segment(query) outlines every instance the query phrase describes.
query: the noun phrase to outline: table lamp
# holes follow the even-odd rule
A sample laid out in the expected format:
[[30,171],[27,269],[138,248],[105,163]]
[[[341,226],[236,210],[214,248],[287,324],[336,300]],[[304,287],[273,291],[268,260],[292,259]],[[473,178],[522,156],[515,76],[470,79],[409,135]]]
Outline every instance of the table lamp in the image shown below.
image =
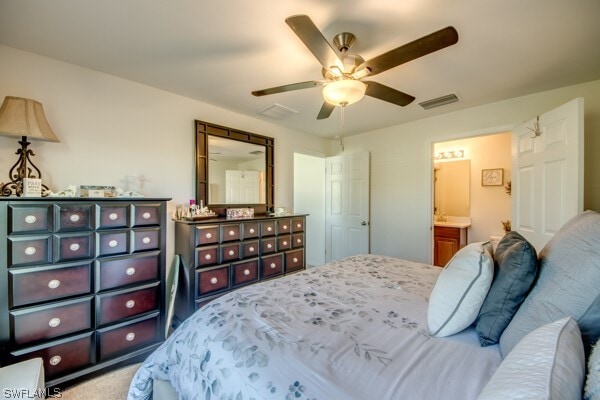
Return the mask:
[[[11,168],[9,172],[9,181],[0,185],[0,196],[23,195],[23,178],[32,178],[41,179],[41,172],[33,163],[30,157],[35,155],[32,150],[27,147],[31,144],[28,139],[56,142],[60,142],[47,122],[41,102],[30,99],[10,96],[6,96],[0,110],[0,135],[10,137],[21,137],[19,143],[22,147],[15,152],[20,158]],[[49,190],[46,186],[42,185],[43,190]]]

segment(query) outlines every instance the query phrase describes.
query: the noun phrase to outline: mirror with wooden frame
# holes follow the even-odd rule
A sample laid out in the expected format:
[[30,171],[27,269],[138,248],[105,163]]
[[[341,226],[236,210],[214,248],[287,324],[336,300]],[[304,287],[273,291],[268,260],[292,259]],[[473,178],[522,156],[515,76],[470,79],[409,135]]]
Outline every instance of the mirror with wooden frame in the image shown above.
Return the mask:
[[236,208],[249,207],[254,208],[256,214],[263,214],[273,210],[274,198],[274,139],[269,137],[236,129],[196,120],[195,170],[196,174],[196,204],[204,204],[219,215],[224,215],[227,208]]

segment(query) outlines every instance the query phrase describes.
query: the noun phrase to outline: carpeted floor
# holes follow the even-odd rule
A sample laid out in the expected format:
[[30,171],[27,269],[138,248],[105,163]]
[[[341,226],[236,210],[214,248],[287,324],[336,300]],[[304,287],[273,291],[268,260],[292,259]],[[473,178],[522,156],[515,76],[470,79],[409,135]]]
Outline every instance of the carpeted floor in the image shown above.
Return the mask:
[[71,387],[69,387],[62,392],[61,400],[113,400],[126,399],[130,383],[133,376],[141,364],[137,363],[107,373],[93,378]]

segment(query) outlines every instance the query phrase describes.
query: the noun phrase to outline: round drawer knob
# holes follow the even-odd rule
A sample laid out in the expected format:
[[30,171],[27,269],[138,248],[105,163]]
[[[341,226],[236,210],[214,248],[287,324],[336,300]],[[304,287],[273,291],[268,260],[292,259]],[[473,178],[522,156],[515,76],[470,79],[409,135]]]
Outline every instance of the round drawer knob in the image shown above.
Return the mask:
[[256,249],[252,246],[250,246],[248,250],[250,251],[248,252],[254,252],[255,250]]
[[72,222],[77,222],[81,219],[80,218],[79,214],[72,214],[69,216],[69,220]]
[[284,230],[287,230],[288,228],[288,226],[284,224],[283,227]]
[[212,234],[210,233],[206,233],[205,237],[208,239],[211,239],[212,238]]
[[117,246],[118,245],[118,241],[116,240],[110,240],[108,244],[109,246],[109,247],[113,248]]
[[244,275],[246,276],[250,275],[250,271],[249,269],[245,269],[243,272]]
[[229,256],[233,256],[235,255],[235,251],[233,250],[229,250],[228,254]]
[[142,243],[147,244],[149,244],[151,242],[151,238],[147,236],[142,239]]
[[287,241],[283,241],[283,245],[286,246],[288,245],[288,242]]
[[48,287],[51,289],[55,289],[59,287],[61,283],[60,280],[56,279],[53,279],[48,282]]
[[108,220],[114,221],[118,219],[118,214],[116,212],[112,212],[113,213],[110,213],[108,218],[110,219]]
[[276,264],[275,263],[271,263],[270,266],[271,269],[275,269],[276,268]]
[[74,252],[79,250],[80,249],[80,245],[77,243],[72,243],[71,245],[70,243],[69,249]]
[[59,326],[61,322],[60,318],[53,318],[49,320],[48,325],[53,328]]
[[125,304],[126,308],[131,309],[135,306],[135,301],[133,300],[128,300]]
[[126,274],[129,276],[131,276],[135,274],[136,270],[134,267],[128,267],[126,270]]
[[218,279],[216,277],[212,277],[210,280],[210,283],[214,285],[218,283]]
[[300,244],[301,242],[302,244],[302,239],[299,238],[295,241]]
[[25,254],[30,256],[35,254],[37,250],[36,249],[35,247],[31,246],[30,246],[24,249]]
[[32,224],[36,222],[37,218],[33,215],[27,215],[25,218],[25,222],[29,224]]
[[144,212],[142,215],[142,218],[145,219],[149,219],[151,216],[152,215],[148,212]]
[[51,357],[49,361],[50,365],[54,366],[58,365],[61,361],[61,357],[57,355],[52,357]]
[[131,342],[132,341],[135,339],[135,334],[134,332],[131,332],[127,333],[127,334],[125,338],[126,340]]
[[253,234],[255,231],[255,229],[254,228],[250,228],[249,231],[249,233]]
[[228,232],[229,236],[234,236],[235,235],[235,231],[233,230],[231,230]]
[[205,260],[211,260],[212,257],[211,254],[207,254],[204,256]]
[[296,226],[298,227],[296,228],[302,228],[302,224],[300,223],[299,222]]
[[272,244],[270,243],[268,243],[266,247],[269,249],[273,248],[272,247]]
[[268,232],[271,232],[272,231],[272,227],[270,226],[268,226],[267,229]]
[[294,257],[293,260],[294,263],[297,263],[298,262],[298,258]]

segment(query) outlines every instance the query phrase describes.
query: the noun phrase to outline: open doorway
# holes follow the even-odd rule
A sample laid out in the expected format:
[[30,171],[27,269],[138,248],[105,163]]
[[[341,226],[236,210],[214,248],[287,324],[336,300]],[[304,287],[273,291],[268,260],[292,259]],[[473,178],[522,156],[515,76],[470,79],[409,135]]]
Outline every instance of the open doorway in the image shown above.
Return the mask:
[[[487,135],[433,143],[433,174],[434,190],[432,209],[434,225],[433,251],[434,259],[436,254],[436,239],[435,234],[436,220],[468,222],[468,226],[463,233],[457,230],[457,234],[464,233],[463,241],[456,243],[449,255],[468,243],[485,241],[504,235],[504,226],[502,221],[511,221],[511,198],[509,189],[511,178],[511,132],[502,132]],[[469,160],[468,176],[463,178],[449,177],[451,172],[460,168],[446,168],[443,164],[448,163],[447,167],[457,165],[459,161]],[[460,199],[459,206],[453,206],[450,198]],[[445,169],[449,176],[444,179],[442,175]],[[459,216],[451,215],[458,212]]]
[[294,153],[294,159],[293,196],[294,212],[309,214],[306,223],[305,256],[307,268],[321,265],[325,263],[325,171],[326,159],[322,157],[298,153]]

